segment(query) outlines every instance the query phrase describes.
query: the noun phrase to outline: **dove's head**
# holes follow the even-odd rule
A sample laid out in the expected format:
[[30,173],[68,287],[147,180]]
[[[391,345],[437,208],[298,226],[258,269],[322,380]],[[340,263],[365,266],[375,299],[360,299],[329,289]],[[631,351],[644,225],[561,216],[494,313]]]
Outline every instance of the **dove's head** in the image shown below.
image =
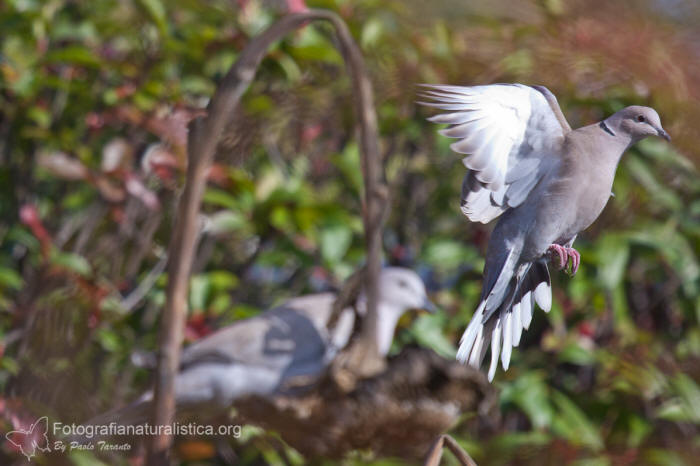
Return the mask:
[[398,267],[387,267],[382,269],[379,282],[379,302],[388,304],[404,311],[411,309],[424,309],[430,311],[434,310],[434,304],[428,299],[425,286],[421,278],[413,271],[409,269]]
[[610,126],[614,126],[619,130],[631,136],[633,143],[643,139],[648,136],[658,136],[670,141],[670,137],[666,131],[662,127],[659,116],[653,108],[641,106],[629,106],[619,111],[605,121],[610,122]]
[[[381,270],[378,286],[378,305],[377,310],[378,314],[379,338],[378,345],[380,354],[387,354],[391,345],[396,324],[401,316],[408,310],[417,309],[423,309],[433,313],[436,309],[435,305],[429,300],[424,283],[416,273],[409,269],[398,267],[386,267]],[[366,312],[366,295],[361,292],[357,302],[357,308],[361,315]]]

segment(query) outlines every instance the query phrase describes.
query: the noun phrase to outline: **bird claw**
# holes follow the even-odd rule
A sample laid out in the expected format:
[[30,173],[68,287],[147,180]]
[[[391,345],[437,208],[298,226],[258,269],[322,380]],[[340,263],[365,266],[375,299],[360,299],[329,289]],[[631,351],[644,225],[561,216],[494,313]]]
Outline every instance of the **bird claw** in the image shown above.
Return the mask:
[[549,246],[548,250],[551,254],[551,260],[554,261],[555,259],[555,255],[557,256],[559,263],[559,270],[563,269],[566,265],[568,260],[568,255],[566,251],[566,248],[557,244],[553,244]]
[[571,259],[571,275],[572,277],[576,275],[578,269],[580,264],[580,253],[573,248],[567,248],[567,252],[568,254]]
[[549,245],[548,252],[551,252],[551,261],[558,259],[559,270],[566,269],[570,258],[571,264],[571,268],[570,273],[572,277],[577,273],[580,263],[580,253],[574,249],[556,244]]

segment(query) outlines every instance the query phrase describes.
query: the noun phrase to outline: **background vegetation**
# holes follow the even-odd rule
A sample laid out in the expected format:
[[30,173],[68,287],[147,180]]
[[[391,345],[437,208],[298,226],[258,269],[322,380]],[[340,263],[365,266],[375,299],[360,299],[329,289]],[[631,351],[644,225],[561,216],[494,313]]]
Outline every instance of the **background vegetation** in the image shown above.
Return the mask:
[[[646,140],[622,158],[612,199],[601,218],[577,242],[583,265],[575,278],[554,274],[554,306],[550,315],[538,312],[507,373],[497,374],[501,416],[489,426],[473,427],[471,412],[451,432],[480,464],[697,465],[700,416],[700,185],[695,164],[700,157],[700,8],[695,0],[598,1],[380,1],[318,0],[308,6],[333,9],[345,19],[364,51],[373,79],[392,208],[385,230],[386,263],[412,266],[424,275],[442,312],[403,321],[394,348],[416,342],[449,357],[477,302],[489,226],[469,224],[459,211],[458,196],[464,168],[425,118],[429,113],[415,104],[415,82],[471,84],[514,82],[548,85],[574,127],[591,123],[628,104],[655,106],[674,143]],[[163,265],[185,162],[186,122],[202,110],[218,81],[247,41],[296,2],[156,0],[7,0],[0,5],[0,343],[0,424],[6,432],[39,413],[76,422],[103,409],[132,399],[149,384],[149,371],[134,367],[132,356],[155,349],[157,324],[164,297]],[[349,83],[328,27],[314,23],[275,46],[265,61],[218,155],[205,198],[206,224],[192,279],[187,337],[190,341],[289,297],[336,286],[362,263],[361,178]],[[232,443],[241,464],[304,463],[273,434],[248,426],[243,439]],[[183,462],[213,456],[214,446],[195,442],[179,445]],[[1,454],[7,462],[24,459],[6,443]],[[72,454],[74,464],[96,464],[89,454]]]

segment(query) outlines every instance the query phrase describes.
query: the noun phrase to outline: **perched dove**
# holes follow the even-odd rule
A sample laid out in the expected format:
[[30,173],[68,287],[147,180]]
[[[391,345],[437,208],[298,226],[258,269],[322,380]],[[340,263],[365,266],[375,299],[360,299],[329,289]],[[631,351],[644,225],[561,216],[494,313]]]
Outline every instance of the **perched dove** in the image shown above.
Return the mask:
[[551,306],[550,278],[547,266],[548,255],[557,259],[560,270],[570,261],[572,274],[576,274],[581,256],[572,246],[576,236],[598,217],[609,199],[615,172],[621,156],[629,147],[650,134],[669,139],[655,110],[641,106],[626,107],[601,122],[574,130],[568,124],[554,95],[545,87],[516,84],[496,84],[470,87],[428,84],[422,96],[432,101],[422,103],[448,112],[431,117],[429,121],[451,125],[439,131],[442,135],[459,140],[450,146],[455,152],[468,155],[462,159],[468,170],[462,185],[461,211],[472,221],[486,223],[500,216],[489,240],[480,302],[460,342],[457,358],[477,368],[481,365],[490,342],[491,360],[488,378],[493,380],[499,356],[504,370],[508,368],[513,347],[518,346],[523,329],[529,328],[535,302],[547,313]]
[[[255,317],[236,322],[192,344],[183,350],[180,371],[175,382],[176,409],[180,413],[212,408],[217,411],[230,405],[236,399],[250,395],[266,396],[286,391],[315,380],[348,342],[354,328],[355,310],[351,308],[344,309],[330,332],[327,328],[336,296],[332,293],[321,293],[294,298]],[[398,319],[409,309],[425,309],[432,312],[434,306],[427,297],[424,284],[415,272],[405,268],[388,267],[381,270],[378,305],[378,348],[382,356],[389,352]],[[135,403],[89,421],[92,425],[108,423],[116,419],[122,424],[137,424],[147,421],[153,393],[147,392]],[[365,297],[361,292],[356,307],[359,313],[365,313]]]

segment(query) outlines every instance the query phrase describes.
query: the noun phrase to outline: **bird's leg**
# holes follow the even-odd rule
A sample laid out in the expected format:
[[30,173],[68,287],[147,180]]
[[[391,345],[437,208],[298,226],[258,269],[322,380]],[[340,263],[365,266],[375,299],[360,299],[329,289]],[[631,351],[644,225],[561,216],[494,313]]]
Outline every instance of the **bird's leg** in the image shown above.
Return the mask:
[[556,244],[551,244],[548,249],[548,252],[550,252],[552,261],[558,259],[559,265],[559,269],[564,269],[568,264],[570,258],[571,261],[571,275],[574,276],[579,268],[580,262],[580,253],[573,248]]
[[580,264],[580,253],[573,248],[567,247],[566,250],[567,255],[571,258],[571,274],[572,278],[576,274]]
[[567,266],[568,258],[567,248],[562,246],[558,244],[551,244],[548,249],[551,254],[551,260],[554,261],[556,255],[559,261],[559,269],[563,269]]

